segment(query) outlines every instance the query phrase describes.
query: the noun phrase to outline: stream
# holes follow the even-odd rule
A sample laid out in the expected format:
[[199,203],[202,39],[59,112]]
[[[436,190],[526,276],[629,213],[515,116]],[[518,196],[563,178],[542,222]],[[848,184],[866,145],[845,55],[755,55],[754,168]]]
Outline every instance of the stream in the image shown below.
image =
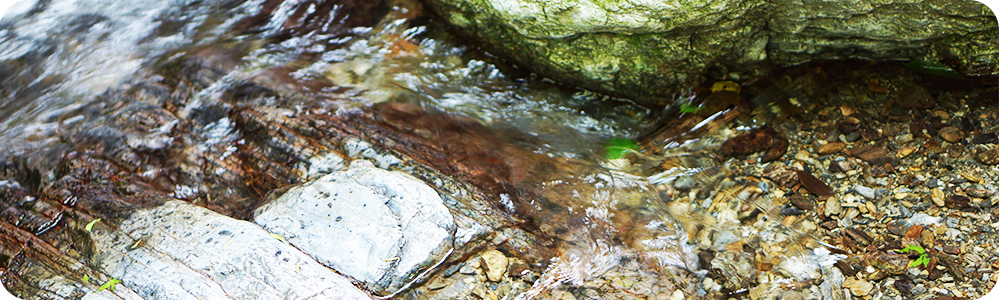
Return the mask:
[[[62,179],[80,168],[111,174],[90,184],[159,195],[141,199],[179,199],[236,219],[251,220],[253,211],[290,187],[315,178],[316,159],[358,139],[403,160],[408,167],[389,168],[409,172],[436,187],[448,205],[465,195],[445,187],[434,176],[450,177],[486,200],[485,207],[448,206],[457,215],[490,216],[484,223],[496,232],[480,234],[416,285],[393,295],[409,299],[461,297],[431,288],[448,267],[470,264],[481,250],[498,248],[535,278],[508,281],[502,299],[599,298],[770,297],[813,299],[838,294],[844,275],[832,265],[861,250],[824,236],[810,209],[788,203],[799,192],[814,203],[826,200],[803,175],[783,185],[781,176],[810,171],[827,183],[841,178],[825,174],[834,157],[804,158],[806,144],[823,139],[827,129],[796,124],[801,113],[813,109],[834,117],[841,112],[804,102],[814,95],[839,93],[871,78],[898,67],[861,62],[780,69],[783,75],[731,87],[712,81],[677,96],[672,107],[650,108],[555,82],[477,50],[476,45],[454,34],[417,0],[323,2],[262,0],[153,1],[127,0],[98,4],[73,0],[36,0],[17,3],[0,21],[0,155],[0,184],[9,207],[32,212],[2,216],[4,222],[41,238],[73,258],[84,219],[121,220],[126,211],[152,206],[162,200],[136,200],[129,204],[69,202],[55,188],[74,185]],[[20,250],[21,240],[2,241],[3,285],[16,294],[45,298],[38,281],[19,278],[34,257]],[[756,128],[776,128],[785,135],[757,150],[768,152],[786,139],[777,159],[783,168],[767,168],[750,154],[729,154],[724,142]],[[880,220],[854,215],[833,222],[844,228]],[[411,171],[421,167],[440,173],[423,176]],[[885,96],[855,106],[879,106]],[[963,89],[981,89],[981,85],[959,82]],[[60,221],[64,213],[80,221]],[[851,190],[831,183],[839,191]]]

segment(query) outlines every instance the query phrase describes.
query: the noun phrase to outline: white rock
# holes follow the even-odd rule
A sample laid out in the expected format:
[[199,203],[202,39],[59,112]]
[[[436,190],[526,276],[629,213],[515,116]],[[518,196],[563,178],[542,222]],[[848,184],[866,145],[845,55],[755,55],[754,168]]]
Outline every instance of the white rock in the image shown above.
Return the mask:
[[875,197],[875,190],[861,185],[856,185],[855,187],[855,191],[866,198],[870,199],[874,199]]
[[[93,230],[91,234],[95,251],[94,258],[95,266],[109,276],[119,278],[122,282],[113,293],[120,296],[127,291],[131,291],[146,299],[274,299],[297,298],[370,299],[368,295],[354,286],[349,281],[290,245],[283,243],[253,223],[227,217],[201,207],[194,206],[182,201],[169,201],[156,208],[136,211],[115,230]],[[146,241],[136,247],[136,240]]]
[[254,221],[269,231],[283,236],[292,244],[325,265],[366,284],[379,293],[399,289],[415,276],[417,272],[443,258],[451,248],[455,226],[453,218],[437,193],[423,182],[405,173],[380,169],[365,160],[354,160],[346,171],[337,171],[290,190],[277,199],[255,211]]

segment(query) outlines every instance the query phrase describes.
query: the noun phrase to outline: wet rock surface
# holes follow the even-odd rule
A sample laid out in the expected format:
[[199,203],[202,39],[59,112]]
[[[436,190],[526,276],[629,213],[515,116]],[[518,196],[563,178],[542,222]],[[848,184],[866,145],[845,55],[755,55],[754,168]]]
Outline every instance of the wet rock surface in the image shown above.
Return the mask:
[[434,265],[452,251],[452,241],[456,225],[451,215],[434,190],[421,181],[404,173],[378,169],[370,161],[356,160],[344,171],[332,173],[291,189],[279,198],[256,210],[253,221],[270,232],[277,234],[324,265],[365,284],[368,288],[380,293],[394,292],[417,277],[424,270]]

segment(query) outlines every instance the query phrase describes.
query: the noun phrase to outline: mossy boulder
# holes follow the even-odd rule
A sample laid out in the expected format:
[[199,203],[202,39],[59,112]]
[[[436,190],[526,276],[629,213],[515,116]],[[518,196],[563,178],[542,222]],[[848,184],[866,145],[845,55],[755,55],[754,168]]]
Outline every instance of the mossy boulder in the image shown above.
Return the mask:
[[968,76],[997,74],[997,20],[987,6],[976,2],[955,0],[926,1],[884,0],[879,1],[757,0],[728,1],[698,0],[691,1],[607,0],[427,0],[428,4],[462,35],[470,37],[486,50],[554,79],[603,93],[626,97],[651,106],[663,105],[671,101],[677,91],[702,81],[708,71],[714,76],[738,80],[759,74],[763,64],[790,65],[812,60],[855,58],[882,60],[916,60],[943,63]]

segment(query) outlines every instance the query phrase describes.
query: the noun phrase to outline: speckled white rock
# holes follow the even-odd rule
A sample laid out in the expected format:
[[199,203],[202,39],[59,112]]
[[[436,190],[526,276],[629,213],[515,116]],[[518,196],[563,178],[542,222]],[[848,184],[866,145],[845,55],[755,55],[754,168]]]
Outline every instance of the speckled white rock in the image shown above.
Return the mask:
[[366,284],[368,288],[380,293],[394,291],[418,275],[424,268],[437,262],[451,249],[455,224],[451,215],[436,192],[423,182],[405,173],[380,169],[367,160],[354,160],[346,171],[336,171],[288,191],[283,196],[257,209],[253,221],[269,231],[283,236],[287,241],[325,265]]

